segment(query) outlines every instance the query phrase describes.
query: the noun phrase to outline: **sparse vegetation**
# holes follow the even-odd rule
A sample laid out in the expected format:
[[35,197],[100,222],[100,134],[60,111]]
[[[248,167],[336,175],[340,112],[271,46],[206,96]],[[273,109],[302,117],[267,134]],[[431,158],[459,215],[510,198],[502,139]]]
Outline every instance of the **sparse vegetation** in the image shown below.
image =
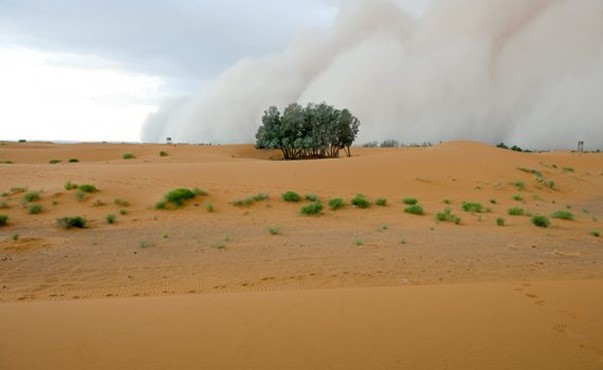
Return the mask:
[[379,227],[378,231],[385,231],[389,229],[389,225],[387,224],[381,224]]
[[64,185],[65,190],[73,190],[78,188],[78,185],[73,183],[69,180]]
[[436,220],[440,222],[446,222],[453,223],[457,224],[457,225],[461,223],[461,218],[452,213],[452,209],[451,208],[447,208],[442,212],[440,212],[436,214]]
[[492,204],[494,205],[498,204],[497,203],[496,199],[492,198],[488,201]]
[[564,173],[574,173],[575,171],[575,169],[571,167],[563,167],[562,170]]
[[169,154],[168,153],[164,151],[160,151],[159,156],[162,157],[167,157]]
[[387,205],[387,199],[383,198],[380,198],[376,199],[375,203],[377,206],[384,207]]
[[79,159],[75,158],[71,158],[67,161],[70,163],[78,163],[79,161]]
[[188,200],[195,198],[198,192],[185,188],[178,188],[165,193],[162,200],[156,204],[156,209],[174,209],[178,208],[183,207]]
[[319,201],[319,197],[315,194],[306,194],[304,198],[305,198],[305,200],[313,202],[317,202]]
[[94,185],[88,184],[83,184],[78,186],[78,190],[85,193],[93,193],[98,192],[98,188]]
[[231,202],[232,205],[240,207],[247,206],[249,206],[256,202],[261,201],[268,200],[270,196],[266,193],[258,193],[258,194],[241,199]]
[[313,202],[301,208],[301,214],[306,215],[316,215],[322,212],[323,209],[323,205],[319,202]]
[[114,204],[120,207],[126,208],[130,206],[130,203],[126,200],[120,198],[116,198],[114,201]]
[[360,239],[356,239],[355,241],[355,245],[358,247],[363,246],[363,241]]
[[538,177],[542,177],[542,173],[539,171],[534,169],[526,168],[518,168],[518,170],[519,170],[526,173],[531,174]]
[[92,206],[96,207],[100,207],[105,205],[105,202],[103,200],[99,199],[95,199],[93,203],[92,202]]
[[73,217],[65,217],[57,219],[57,222],[58,226],[64,229],[79,228],[85,228],[87,222],[85,218],[80,216],[75,216]]
[[28,206],[28,213],[31,214],[38,214],[42,212],[43,210],[43,209],[42,205],[38,204],[32,204]]
[[525,188],[525,182],[523,181],[516,181],[512,184],[520,191],[523,191]]
[[508,214],[512,216],[522,216],[525,214],[525,210],[522,208],[515,207],[513,208],[509,208],[508,210]]
[[497,226],[501,227],[505,226],[505,219],[501,217],[498,217],[496,220],[496,222]]
[[56,159],[52,159],[47,163],[52,164],[57,164],[63,162],[60,160]]
[[538,227],[547,228],[550,226],[550,221],[548,218],[548,217],[541,215],[534,215],[531,220],[534,225]]
[[448,199],[444,199],[443,202],[443,203],[447,205],[451,205],[452,204],[452,200]]
[[328,203],[330,209],[334,211],[343,208],[345,205],[344,200],[340,198],[332,198],[334,199],[330,199]]
[[205,208],[207,212],[212,213],[216,210],[215,209],[212,203],[210,202],[206,202],[205,204]]
[[519,194],[515,194],[513,197],[513,200],[518,201],[523,201],[523,199],[524,199],[522,195],[518,193]]
[[116,220],[116,218],[115,214],[109,214],[105,216],[105,221],[106,219],[107,224],[114,224]]
[[281,227],[277,225],[276,226],[272,226],[268,228],[268,232],[272,235],[276,235],[280,233]]
[[363,196],[359,194],[358,194],[351,200],[351,204],[356,207],[362,209],[366,209],[370,207],[370,202]]
[[0,213],[0,226],[3,226],[7,224],[9,217],[6,215],[1,215]]
[[208,196],[209,194],[209,192],[207,190],[199,188],[194,188],[192,191],[195,196]]
[[301,196],[297,193],[293,191],[289,190],[281,195],[282,199],[287,202],[298,202],[302,200]]
[[420,205],[416,204],[414,204],[404,209],[404,212],[409,214],[418,215],[423,215],[424,213],[423,209]]
[[566,220],[573,220],[574,218],[573,214],[571,212],[565,211],[560,210],[555,212],[551,215],[552,218]]
[[483,207],[481,203],[469,202],[463,202],[461,207],[465,212],[476,213],[483,213],[485,212],[485,208]]
[[0,204],[0,209],[5,209],[9,208],[9,206],[7,202],[5,201],[1,201]]
[[408,205],[414,205],[418,204],[418,200],[415,198],[404,198],[403,200],[402,198],[402,203]]
[[132,153],[126,153],[122,155],[122,158],[125,160],[133,159],[136,158],[134,154]]
[[598,237],[596,238],[600,237],[600,232],[595,230],[591,231],[590,235],[594,236],[592,237]]
[[18,240],[20,236],[20,234],[18,233],[14,233],[11,235],[11,239],[15,242],[18,241]]
[[120,209],[120,211],[119,211],[121,215],[126,215],[128,214],[128,210],[126,209]]
[[38,201],[40,198],[40,192],[38,191],[30,191],[32,192],[28,192],[23,195],[22,198],[23,203],[30,203],[36,201]]
[[83,201],[86,197],[86,192],[79,190],[77,190],[76,195],[76,199],[79,201]]

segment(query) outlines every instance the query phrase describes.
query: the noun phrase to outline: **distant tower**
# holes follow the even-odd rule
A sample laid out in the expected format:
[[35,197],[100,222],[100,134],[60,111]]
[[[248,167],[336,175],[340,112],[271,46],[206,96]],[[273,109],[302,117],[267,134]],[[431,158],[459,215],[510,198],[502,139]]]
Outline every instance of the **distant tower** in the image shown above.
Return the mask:
[[577,151],[580,152],[584,152],[584,141],[579,141],[578,144]]
[[172,139],[171,137],[167,137],[166,140],[166,144],[168,145],[172,145]]

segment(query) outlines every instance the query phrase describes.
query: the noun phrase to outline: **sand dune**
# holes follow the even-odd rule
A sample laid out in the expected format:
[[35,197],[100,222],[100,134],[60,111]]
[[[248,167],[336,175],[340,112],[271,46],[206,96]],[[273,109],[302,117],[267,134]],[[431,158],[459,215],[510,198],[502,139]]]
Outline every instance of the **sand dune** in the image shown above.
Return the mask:
[[[427,148],[372,149],[352,148],[353,158],[282,162],[278,152],[261,152],[248,145],[231,146],[11,143],[0,144],[0,163],[0,171],[1,213],[10,219],[0,230],[0,307],[7,319],[1,323],[0,368],[36,368],[48,362],[55,368],[191,368],[198,364],[216,368],[519,368],[602,368],[601,322],[603,283],[603,242],[592,233],[603,229],[603,155],[598,153],[519,153],[470,142],[450,142]],[[279,195],[288,190],[318,195],[325,205],[330,198],[344,197],[348,207],[314,217],[300,216],[300,205],[283,202]],[[197,197],[181,209],[170,211],[153,208],[165,192],[177,187],[203,188],[210,194]],[[548,215],[560,210],[572,213],[574,220],[553,219],[549,228],[536,228],[527,216],[508,216],[510,207],[522,207],[526,213]],[[29,214],[16,187],[40,192],[41,214]],[[56,218],[77,215],[87,217],[88,227],[82,230],[58,229]],[[372,201],[387,197],[387,207],[351,208],[348,200],[360,193]],[[66,182],[95,185],[100,191],[77,200],[76,191],[63,188]],[[405,213],[401,198],[416,197],[426,213],[422,217]],[[559,303],[544,316],[539,293],[527,292],[533,284]],[[231,202],[262,192],[270,198],[247,207],[235,207]],[[258,315],[240,317],[244,322],[227,324],[234,306],[247,307]],[[203,324],[216,319],[210,330],[228,329],[209,344],[203,341]],[[460,225],[437,221],[435,215],[448,207],[462,220]],[[198,320],[190,338],[174,339],[187,320]],[[480,202],[488,212],[471,214],[460,209],[463,202]],[[353,320],[334,328],[343,317],[332,301],[337,296]],[[266,326],[268,335],[256,343],[245,330]],[[551,189],[528,172],[537,170],[541,179],[555,181]],[[153,320],[162,315],[179,317],[160,325]],[[97,328],[91,317],[100,317],[111,325]],[[125,335],[120,334],[121,323],[135,321]],[[146,350],[154,354],[145,362],[134,362]],[[446,321],[443,312],[451,312],[450,326],[434,327]],[[231,350],[238,354],[231,363],[222,360]],[[117,216],[114,225],[105,223],[107,213]],[[114,367],[103,353],[120,358]],[[170,335],[145,342],[152,333]],[[129,207],[116,206],[115,199],[127,200]],[[466,338],[467,346],[455,346],[458,337]],[[143,306],[155,308],[136,319]],[[147,343],[119,346],[119,340]],[[283,332],[301,335],[283,341]],[[123,153],[134,153],[135,159],[123,160]],[[60,330],[55,326],[58,319],[67,320]],[[392,316],[392,307],[407,313]],[[558,311],[572,313],[564,321]],[[314,320],[319,329],[303,325]],[[125,312],[105,315],[105,309]],[[505,219],[505,226],[497,226],[496,219]],[[365,296],[376,295],[372,306]],[[206,343],[202,352],[193,344]],[[90,341],[76,342],[90,333]],[[474,319],[480,326],[466,327]],[[82,350],[76,362],[75,348]],[[374,309],[376,319],[367,321]],[[294,315],[297,321],[282,321]]]

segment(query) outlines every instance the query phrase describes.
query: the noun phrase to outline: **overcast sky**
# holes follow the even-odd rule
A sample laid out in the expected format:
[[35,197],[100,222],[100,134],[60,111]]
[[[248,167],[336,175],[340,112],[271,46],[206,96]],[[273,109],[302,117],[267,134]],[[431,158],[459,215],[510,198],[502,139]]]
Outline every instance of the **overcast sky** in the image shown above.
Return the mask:
[[282,51],[301,29],[330,28],[338,12],[337,1],[319,0],[227,0],[188,0],[176,1],[154,0],[0,0],[0,140],[98,140],[139,141],[142,121],[156,109],[161,99],[173,95],[198,92],[207,83],[242,57],[259,56]]

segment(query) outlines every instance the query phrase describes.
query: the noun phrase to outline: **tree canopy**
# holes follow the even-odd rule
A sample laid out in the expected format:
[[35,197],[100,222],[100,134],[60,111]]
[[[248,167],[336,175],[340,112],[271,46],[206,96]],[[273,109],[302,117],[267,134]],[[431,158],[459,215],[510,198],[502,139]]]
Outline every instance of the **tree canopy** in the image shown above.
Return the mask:
[[277,107],[271,105],[262,117],[262,123],[256,134],[256,147],[262,149],[276,149],[281,150],[285,159],[322,158],[335,158],[339,156],[339,152],[342,148],[350,157],[350,147],[355,140],[359,130],[360,121],[350,113],[348,109],[339,110],[325,103],[315,104],[311,103],[304,107],[296,103],[287,106],[281,115]]

